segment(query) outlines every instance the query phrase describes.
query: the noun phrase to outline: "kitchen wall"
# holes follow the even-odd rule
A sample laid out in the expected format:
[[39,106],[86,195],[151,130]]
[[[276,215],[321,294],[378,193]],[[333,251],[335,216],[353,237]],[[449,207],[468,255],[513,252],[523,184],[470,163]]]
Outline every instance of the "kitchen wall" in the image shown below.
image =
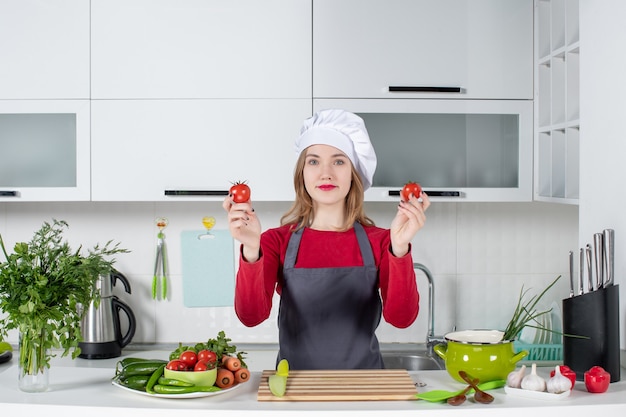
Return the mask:
[[[435,330],[438,335],[454,329],[489,328],[503,329],[510,317],[522,287],[539,292],[558,275],[564,275],[545,298],[546,308],[555,299],[560,306],[560,300],[568,295],[567,253],[578,245],[578,206],[543,203],[457,203],[434,202],[429,210],[427,225],[413,241],[413,258],[431,269],[435,282]],[[116,266],[131,281],[132,295],[125,294],[121,287],[115,289],[116,294],[131,306],[139,321],[133,343],[171,343],[200,341],[215,336],[220,329],[238,343],[277,343],[276,307],[269,320],[255,328],[247,328],[239,323],[231,306],[186,308],[183,301],[180,237],[184,230],[203,230],[201,219],[209,214],[217,219],[216,229],[225,229],[225,216],[218,201],[203,203],[180,202],[170,203],[0,203],[0,232],[9,249],[18,241],[28,241],[43,222],[56,218],[69,222],[66,238],[73,247],[89,247],[112,239],[133,252],[117,256]],[[169,225],[165,230],[170,266],[170,298],[165,301],[152,301],[150,287],[153,272],[157,229],[153,220],[159,216],[168,217]],[[378,328],[381,342],[423,342],[426,336],[428,319],[427,309],[428,287],[426,278],[418,272],[418,284],[421,292],[420,315],[415,324],[407,329],[396,329],[384,323]],[[277,226],[282,213],[288,209],[289,203],[262,203],[254,205],[264,228]],[[381,227],[388,227],[395,212],[395,203],[368,203],[367,212]],[[17,334],[12,332],[8,340],[17,344]]]

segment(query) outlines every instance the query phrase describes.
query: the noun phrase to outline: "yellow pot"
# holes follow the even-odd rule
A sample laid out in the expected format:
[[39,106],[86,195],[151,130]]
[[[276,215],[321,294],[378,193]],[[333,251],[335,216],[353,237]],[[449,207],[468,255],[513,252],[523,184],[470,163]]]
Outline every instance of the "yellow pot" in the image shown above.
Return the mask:
[[434,352],[444,360],[446,369],[453,379],[465,383],[459,375],[459,371],[463,370],[473,378],[478,378],[481,383],[496,380],[505,380],[510,372],[516,368],[516,363],[528,355],[528,351],[523,350],[515,354],[512,340],[502,340],[503,332],[492,330],[468,330],[445,334],[446,344],[439,344],[434,347]]

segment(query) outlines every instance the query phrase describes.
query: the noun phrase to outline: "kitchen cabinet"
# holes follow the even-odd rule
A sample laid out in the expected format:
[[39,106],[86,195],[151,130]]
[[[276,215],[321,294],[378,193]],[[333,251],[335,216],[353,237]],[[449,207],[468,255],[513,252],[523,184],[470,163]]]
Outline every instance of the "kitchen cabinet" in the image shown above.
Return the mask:
[[0,100],[0,201],[88,201],[90,197],[90,139],[89,130],[90,108],[88,100]]
[[92,200],[97,201],[174,201],[223,200],[232,182],[245,179],[252,188],[252,200],[293,200],[293,169],[296,158],[293,146],[303,120],[311,115],[311,101],[304,99],[231,100],[218,99],[214,100],[92,100]]
[[311,98],[311,0],[237,0],[92,0],[91,54],[93,99],[122,99],[133,98],[156,99],[238,98]]
[[535,93],[535,153],[535,200],[574,204],[578,204],[579,192],[580,127],[579,78],[580,57],[578,0],[537,0],[536,5],[536,73],[537,85]]
[[530,100],[443,100],[335,99],[314,99],[314,110],[336,107],[354,112],[363,118],[376,151],[378,163],[372,186],[365,194],[366,201],[398,201],[400,188],[409,180],[418,181],[434,201],[473,202],[532,201],[533,105]]
[[36,0],[0,0],[0,78],[0,99],[85,99],[89,97],[89,2],[82,0],[51,0],[43,2]]
[[[441,98],[464,99],[533,99],[533,0],[336,0],[313,0],[313,97],[318,98]],[[398,87],[399,91],[391,91],[390,87]]]

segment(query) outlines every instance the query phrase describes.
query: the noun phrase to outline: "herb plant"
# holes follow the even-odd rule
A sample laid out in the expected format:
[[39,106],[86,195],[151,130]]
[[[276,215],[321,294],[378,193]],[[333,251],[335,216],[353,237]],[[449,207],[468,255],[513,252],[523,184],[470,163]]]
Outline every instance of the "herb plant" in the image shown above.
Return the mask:
[[512,317],[504,332],[503,340],[515,340],[524,327],[530,327],[553,332],[551,329],[546,329],[539,325],[537,318],[548,313],[552,310],[537,311],[536,306],[547,291],[554,286],[561,276],[560,275],[538,295],[534,295],[530,299],[525,301],[524,298],[529,290],[522,287],[517,304]]
[[72,360],[80,354],[79,342],[83,341],[79,323],[87,309],[79,306],[88,306],[92,301],[99,304],[99,292],[95,285],[100,275],[110,274],[114,260],[109,260],[104,257],[128,251],[109,241],[103,246],[97,245],[85,255],[81,254],[81,247],[74,252],[62,236],[63,230],[69,226],[64,220],[53,220],[52,224],[45,221],[29,243],[19,242],[14,245],[14,253],[8,254],[3,240],[0,234],[0,246],[6,260],[0,264],[0,309],[5,315],[0,321],[0,339],[11,329],[19,329],[21,346],[19,361],[22,375],[35,375],[50,367],[51,348],[63,349],[62,357],[72,352]]

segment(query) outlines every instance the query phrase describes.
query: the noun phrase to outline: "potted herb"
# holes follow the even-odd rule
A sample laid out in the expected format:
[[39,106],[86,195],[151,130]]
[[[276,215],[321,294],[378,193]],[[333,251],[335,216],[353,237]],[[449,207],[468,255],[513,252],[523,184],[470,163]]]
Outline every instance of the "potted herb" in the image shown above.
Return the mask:
[[45,221],[29,243],[19,242],[15,244],[13,253],[8,253],[1,235],[0,242],[5,261],[0,264],[0,309],[5,315],[0,321],[0,338],[11,329],[18,329],[20,337],[18,358],[20,389],[27,391],[45,391],[47,387],[47,370],[50,366],[51,348],[62,349],[62,357],[72,352],[72,360],[80,354],[79,344],[82,340],[80,324],[84,309],[77,307],[99,302],[99,294],[95,284],[99,276],[111,273],[114,260],[106,259],[113,254],[129,252],[110,241],[103,246],[97,245],[86,254],[81,253],[81,246],[74,252],[63,238],[63,230],[69,226],[65,221],[53,220],[52,224]]

